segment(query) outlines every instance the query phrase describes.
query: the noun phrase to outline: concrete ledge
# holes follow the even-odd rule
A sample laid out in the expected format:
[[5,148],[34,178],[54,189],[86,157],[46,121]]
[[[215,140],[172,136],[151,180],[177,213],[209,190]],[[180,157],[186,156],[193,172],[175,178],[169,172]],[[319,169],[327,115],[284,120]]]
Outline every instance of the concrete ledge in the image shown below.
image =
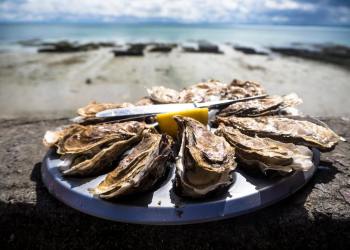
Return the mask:
[[[350,144],[342,141],[333,152],[321,154],[321,166],[309,184],[291,197],[277,204],[251,214],[228,220],[203,224],[183,226],[154,226],[132,225],[107,221],[82,214],[68,207],[51,197],[41,182],[40,173],[41,160],[46,151],[41,142],[44,131],[69,122],[65,119],[40,121],[21,119],[0,121],[0,246],[5,248],[74,249],[83,249],[119,247],[133,249],[137,248],[206,249],[218,248],[257,249],[307,248],[312,249],[346,249],[350,244]],[[350,141],[350,120],[343,118],[323,118],[322,120],[343,137]]]

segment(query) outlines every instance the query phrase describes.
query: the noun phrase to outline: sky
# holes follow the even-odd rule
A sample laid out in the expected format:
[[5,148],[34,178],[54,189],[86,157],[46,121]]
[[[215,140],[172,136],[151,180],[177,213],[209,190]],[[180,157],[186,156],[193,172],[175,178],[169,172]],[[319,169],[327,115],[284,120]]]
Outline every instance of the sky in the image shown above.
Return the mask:
[[315,25],[323,25],[350,26],[350,0],[235,0],[159,0],[11,0],[0,0],[0,22],[71,22],[75,23],[96,22],[119,23],[149,22],[199,24],[204,23],[262,24]]

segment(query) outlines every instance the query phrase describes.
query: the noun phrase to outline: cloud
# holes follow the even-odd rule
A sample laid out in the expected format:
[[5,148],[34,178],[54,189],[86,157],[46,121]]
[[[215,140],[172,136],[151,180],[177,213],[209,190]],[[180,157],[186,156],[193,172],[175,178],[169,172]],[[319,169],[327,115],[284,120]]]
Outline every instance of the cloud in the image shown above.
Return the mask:
[[134,22],[145,21],[195,23],[284,23],[292,24],[294,23],[321,24],[337,24],[350,25],[349,15],[350,13],[350,5],[348,1],[334,0],[335,1],[325,0],[314,1],[308,0],[235,0],[224,0],[220,1],[214,0],[134,0],[44,0],[16,0],[12,1],[6,0],[0,1],[0,21],[18,22],[23,21],[56,21],[63,22],[67,21],[86,22]]
[[317,7],[313,4],[309,3],[305,3],[293,1],[288,0],[284,1],[267,0],[266,2],[265,0],[265,6],[270,9],[277,10],[292,10],[311,11],[315,11],[315,10]]

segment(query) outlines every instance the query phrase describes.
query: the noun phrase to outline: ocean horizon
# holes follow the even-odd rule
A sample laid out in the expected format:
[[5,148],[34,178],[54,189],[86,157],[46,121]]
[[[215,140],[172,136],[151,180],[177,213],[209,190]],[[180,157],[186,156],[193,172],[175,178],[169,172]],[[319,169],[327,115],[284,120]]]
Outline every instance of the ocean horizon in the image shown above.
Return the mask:
[[291,46],[317,44],[333,44],[350,46],[350,27],[318,26],[296,26],[274,25],[241,25],[219,24],[166,24],[162,23],[122,24],[100,23],[96,24],[84,23],[80,24],[30,23],[2,23],[0,26],[0,45],[2,49],[8,48],[12,46],[20,47],[17,42],[36,39],[40,41],[57,41],[64,40],[82,42],[105,41],[121,43],[134,42],[173,42],[180,43],[204,40],[216,43],[230,43],[247,46],[256,47],[283,46]]

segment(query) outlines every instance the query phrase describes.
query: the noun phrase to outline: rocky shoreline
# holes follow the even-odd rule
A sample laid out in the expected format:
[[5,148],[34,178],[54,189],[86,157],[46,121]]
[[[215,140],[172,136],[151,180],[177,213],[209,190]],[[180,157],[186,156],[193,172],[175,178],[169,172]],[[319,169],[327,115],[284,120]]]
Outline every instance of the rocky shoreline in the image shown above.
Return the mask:
[[312,49],[299,48],[279,47],[272,47],[269,49],[273,52],[281,54],[287,56],[292,56],[307,59],[331,63],[343,66],[350,69],[350,48],[345,46],[337,45],[324,45],[322,46],[316,46]]
[[[155,42],[141,43],[128,43],[124,45],[113,42],[96,42],[82,43],[66,41],[48,42],[40,42],[40,40],[19,41],[18,43],[23,46],[27,46],[38,47],[37,51],[40,53],[63,53],[84,52],[93,50],[97,50],[101,48],[111,48],[115,56],[143,56],[145,51],[163,53],[167,53],[171,52],[173,48],[180,47],[182,52],[187,53],[204,53],[225,54],[220,48],[220,45],[206,41],[198,41],[190,44],[172,43],[159,43]],[[334,44],[295,44],[291,46],[277,46],[267,47],[262,50],[247,46],[235,45],[228,43],[233,49],[247,55],[258,55],[269,56],[275,54],[279,54],[285,56],[290,56],[329,63],[339,65],[350,69],[350,47]]]

